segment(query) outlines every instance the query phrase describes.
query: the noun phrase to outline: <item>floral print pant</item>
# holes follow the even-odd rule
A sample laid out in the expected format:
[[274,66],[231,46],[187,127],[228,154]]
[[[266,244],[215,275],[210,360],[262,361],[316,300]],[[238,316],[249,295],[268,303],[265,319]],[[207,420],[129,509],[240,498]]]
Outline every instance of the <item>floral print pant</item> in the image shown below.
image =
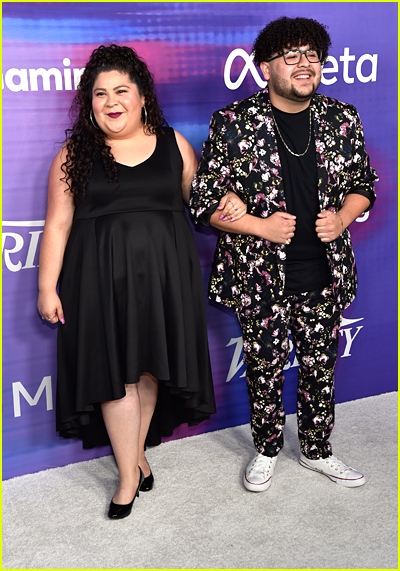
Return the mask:
[[255,310],[247,307],[236,311],[242,332],[244,348],[244,360],[247,365],[246,379],[251,411],[251,428],[255,446],[258,451],[267,456],[276,456],[283,445],[283,427],[285,423],[285,413],[282,401],[282,392],[284,380],[283,369],[289,357],[289,345],[288,332],[290,328],[299,365],[297,397],[298,432],[302,454],[311,459],[324,458],[332,454],[329,438],[334,424],[334,369],[338,352],[339,331],[342,313],[332,295],[330,287],[317,291],[287,296],[272,304],[258,306]]

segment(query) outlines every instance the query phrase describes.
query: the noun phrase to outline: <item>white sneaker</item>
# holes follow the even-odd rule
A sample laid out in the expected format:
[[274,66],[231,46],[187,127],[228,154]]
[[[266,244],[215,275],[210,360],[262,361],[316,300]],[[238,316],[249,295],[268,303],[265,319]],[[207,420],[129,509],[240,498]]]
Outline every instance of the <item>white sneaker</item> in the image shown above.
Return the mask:
[[302,454],[300,454],[299,463],[304,467],[316,471],[321,472],[333,481],[345,487],[357,487],[365,484],[365,476],[345,464],[332,455],[327,458],[314,460],[309,459]]
[[272,477],[277,459],[277,456],[271,457],[265,456],[261,454],[257,454],[247,466],[245,470],[243,481],[244,485],[249,491],[260,492],[267,490],[270,486]]

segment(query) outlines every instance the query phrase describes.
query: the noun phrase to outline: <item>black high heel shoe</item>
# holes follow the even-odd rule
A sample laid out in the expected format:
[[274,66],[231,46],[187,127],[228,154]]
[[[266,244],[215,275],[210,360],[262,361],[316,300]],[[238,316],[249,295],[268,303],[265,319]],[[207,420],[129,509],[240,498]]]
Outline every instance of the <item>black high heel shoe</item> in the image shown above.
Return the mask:
[[126,517],[130,515],[135,498],[139,496],[139,491],[144,480],[144,474],[139,466],[140,473],[139,484],[132,500],[129,504],[119,505],[121,504],[116,504],[112,501],[111,501],[108,513],[108,517],[111,519],[121,519]]
[[152,472],[151,472],[149,476],[145,477],[140,487],[140,491],[145,492],[152,490],[152,489],[154,485],[154,478]]

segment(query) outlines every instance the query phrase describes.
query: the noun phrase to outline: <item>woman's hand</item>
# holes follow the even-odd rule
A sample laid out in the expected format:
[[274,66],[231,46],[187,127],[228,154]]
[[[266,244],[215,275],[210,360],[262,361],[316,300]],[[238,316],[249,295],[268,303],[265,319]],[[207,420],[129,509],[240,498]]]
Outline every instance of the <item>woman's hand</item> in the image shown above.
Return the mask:
[[46,293],[39,292],[37,307],[40,314],[42,318],[51,323],[56,323],[59,321],[63,324],[65,323],[63,310],[61,301],[59,297],[56,292],[52,293]]
[[64,322],[64,316],[61,301],[57,293],[57,284],[62,266],[65,249],[72,226],[75,207],[73,195],[69,192],[67,184],[63,181],[63,176],[62,166],[66,151],[64,146],[56,156],[50,168],[46,219],[41,242],[39,262],[39,274],[38,279],[39,293],[37,307],[41,317],[51,323]]
[[240,219],[245,215],[247,211],[247,207],[245,203],[239,198],[237,194],[231,191],[227,191],[229,192],[221,198],[219,205],[217,208],[217,213],[219,210],[219,218],[220,220],[233,222]]

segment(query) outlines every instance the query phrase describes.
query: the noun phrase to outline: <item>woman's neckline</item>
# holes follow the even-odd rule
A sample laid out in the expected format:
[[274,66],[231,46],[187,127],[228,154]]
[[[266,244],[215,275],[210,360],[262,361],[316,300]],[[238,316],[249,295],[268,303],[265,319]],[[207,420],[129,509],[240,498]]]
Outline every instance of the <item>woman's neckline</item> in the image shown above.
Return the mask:
[[150,160],[155,154],[158,146],[158,141],[159,137],[157,135],[156,138],[156,144],[154,149],[152,153],[143,161],[137,164],[132,166],[121,163],[117,161],[115,161],[117,165],[125,167],[131,169],[133,169],[144,164]]

